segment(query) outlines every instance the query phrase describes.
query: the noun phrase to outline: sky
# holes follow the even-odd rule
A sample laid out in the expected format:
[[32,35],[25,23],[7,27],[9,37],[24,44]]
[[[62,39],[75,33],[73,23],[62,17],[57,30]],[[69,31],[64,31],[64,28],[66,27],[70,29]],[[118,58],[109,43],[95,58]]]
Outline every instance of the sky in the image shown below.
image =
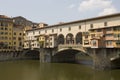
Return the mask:
[[42,22],[46,23],[50,25],[57,24],[60,22],[68,22],[78,20],[89,18],[105,15],[116,13],[119,13],[120,11],[120,5],[119,7],[120,0],[0,0],[0,15],[6,15],[10,17],[22,16],[31,21],[39,23]]

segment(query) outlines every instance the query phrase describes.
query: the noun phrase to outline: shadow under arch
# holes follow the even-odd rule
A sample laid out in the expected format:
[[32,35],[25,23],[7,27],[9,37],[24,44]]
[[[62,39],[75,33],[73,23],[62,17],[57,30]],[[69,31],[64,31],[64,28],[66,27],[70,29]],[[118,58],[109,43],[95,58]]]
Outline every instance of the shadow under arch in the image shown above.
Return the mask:
[[64,35],[63,34],[59,34],[57,40],[58,44],[64,44],[65,39],[64,41]]
[[27,59],[35,59],[39,60],[39,54],[40,54],[38,50],[29,50],[24,53],[24,57]]
[[116,69],[116,68],[120,69],[120,57],[117,58],[113,59],[115,60],[111,60],[111,62],[112,68]]
[[82,61],[86,56],[89,57],[92,61],[92,57],[88,55],[88,54],[76,49],[65,49],[67,50],[63,50],[58,52],[52,56],[52,62],[59,63],[81,63],[81,62],[80,59],[81,61],[80,57],[82,57]]
[[76,43],[77,44],[82,44],[82,32],[78,32],[75,37]]

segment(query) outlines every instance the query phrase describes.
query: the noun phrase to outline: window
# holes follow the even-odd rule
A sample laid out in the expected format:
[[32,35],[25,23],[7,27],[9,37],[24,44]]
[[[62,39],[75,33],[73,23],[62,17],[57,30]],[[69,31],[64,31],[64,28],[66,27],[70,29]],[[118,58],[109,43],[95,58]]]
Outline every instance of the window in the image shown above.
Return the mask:
[[112,46],[112,41],[107,41],[106,44],[110,46],[111,44]]
[[41,33],[39,30],[39,35]]
[[19,42],[19,46],[22,46],[22,42]]
[[9,42],[9,45],[11,45],[11,42]]
[[54,32],[54,29],[52,29],[52,32]]
[[106,31],[112,31],[112,28],[106,28]]
[[16,44],[16,42],[13,43]]
[[79,29],[81,29],[81,25],[79,25]]
[[47,30],[45,30],[45,33],[47,33]]
[[104,26],[107,26],[107,22],[104,22]]
[[96,46],[97,45],[95,40],[92,41],[93,46]]
[[107,34],[104,36],[108,37],[112,37],[114,35],[112,34]]
[[60,33],[62,30],[62,28],[60,28]]
[[18,40],[22,40],[22,38],[20,37],[18,37]]
[[15,31],[14,34],[15,35],[16,35]]
[[120,27],[114,27],[114,29],[113,27],[114,31],[120,31]]
[[120,34],[114,34],[114,38],[116,38],[120,39]]
[[103,30],[99,29],[98,28],[97,32],[101,32]]
[[22,35],[22,33],[19,33],[19,35]]
[[52,40],[52,38],[49,39]]
[[71,31],[71,27],[69,27],[69,31]]
[[90,24],[90,28],[93,28],[93,24]]
[[3,26],[3,23],[1,23],[1,26]]
[[8,30],[8,28],[5,28],[5,30]]
[[38,47],[41,45],[37,44],[37,48]]
[[9,37],[5,37],[5,40],[9,39],[7,38]]

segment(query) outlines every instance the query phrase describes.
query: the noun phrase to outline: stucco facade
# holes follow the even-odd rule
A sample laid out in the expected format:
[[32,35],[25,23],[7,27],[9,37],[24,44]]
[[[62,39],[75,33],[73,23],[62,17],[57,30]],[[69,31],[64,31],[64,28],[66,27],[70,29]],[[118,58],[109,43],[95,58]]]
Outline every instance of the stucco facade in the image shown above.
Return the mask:
[[13,23],[12,19],[4,15],[0,15],[0,51],[9,50],[7,51],[11,50],[13,45],[12,40],[13,27]]

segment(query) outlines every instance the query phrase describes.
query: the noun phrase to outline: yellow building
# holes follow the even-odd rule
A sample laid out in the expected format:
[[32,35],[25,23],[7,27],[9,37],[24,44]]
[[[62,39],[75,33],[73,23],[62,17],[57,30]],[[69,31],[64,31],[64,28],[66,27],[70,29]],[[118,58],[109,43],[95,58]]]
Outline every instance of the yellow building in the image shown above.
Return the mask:
[[13,49],[12,45],[13,46],[12,42],[13,44],[12,40],[13,42],[12,38],[13,28],[13,20],[10,18],[4,15],[0,15],[0,51],[8,51]]
[[16,25],[13,19],[4,15],[0,15],[0,51],[19,51],[23,49],[23,42],[24,42],[23,38],[24,34],[23,36],[24,31],[24,27],[19,25]]
[[23,46],[24,38],[23,40],[24,36],[23,33],[24,35],[24,28],[21,26],[14,26],[13,29],[13,47],[15,51],[19,51],[23,50]]

